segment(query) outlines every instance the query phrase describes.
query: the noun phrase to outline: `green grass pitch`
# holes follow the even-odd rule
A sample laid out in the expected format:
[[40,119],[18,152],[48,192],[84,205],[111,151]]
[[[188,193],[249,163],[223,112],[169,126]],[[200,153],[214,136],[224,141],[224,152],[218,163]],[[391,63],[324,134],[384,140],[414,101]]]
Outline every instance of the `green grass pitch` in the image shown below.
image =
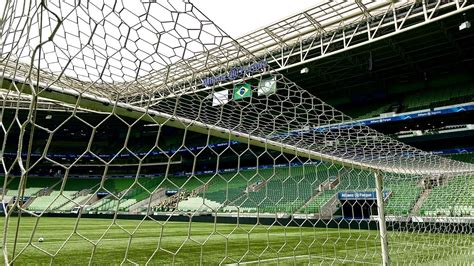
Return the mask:
[[[17,240],[15,265],[47,265],[51,263],[57,265],[117,265],[122,263],[126,265],[140,264],[161,265],[166,264],[189,265],[202,264],[207,265],[240,263],[250,265],[299,264],[380,264],[380,244],[377,231],[373,230],[336,229],[256,225],[218,224],[194,222],[164,222],[116,219],[114,223],[112,219],[62,218],[43,217],[39,219],[23,216],[20,220],[20,229]],[[474,261],[473,245],[474,237],[470,235],[391,232],[389,236],[391,260],[397,262],[432,265]],[[12,256],[17,218],[11,218],[8,226],[7,249],[10,257]],[[0,224],[4,229],[5,219],[1,218]],[[44,242],[38,242],[39,237],[44,237]]]

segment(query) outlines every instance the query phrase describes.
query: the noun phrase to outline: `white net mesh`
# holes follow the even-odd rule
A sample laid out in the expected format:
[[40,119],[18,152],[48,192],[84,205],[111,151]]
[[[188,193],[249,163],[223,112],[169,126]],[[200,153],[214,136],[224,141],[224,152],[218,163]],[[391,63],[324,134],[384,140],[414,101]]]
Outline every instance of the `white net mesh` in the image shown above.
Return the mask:
[[[4,180],[2,194],[4,232],[2,246],[5,263],[138,263],[203,263],[263,263],[380,263],[388,258],[397,263],[424,263],[472,260],[473,165],[436,156],[401,143],[355,122],[272,69],[266,58],[257,58],[241,47],[189,2],[173,1],[132,2],[112,1],[63,1],[7,1],[0,31],[2,162]],[[375,174],[383,180],[378,189]],[[377,215],[383,207],[387,218]]]

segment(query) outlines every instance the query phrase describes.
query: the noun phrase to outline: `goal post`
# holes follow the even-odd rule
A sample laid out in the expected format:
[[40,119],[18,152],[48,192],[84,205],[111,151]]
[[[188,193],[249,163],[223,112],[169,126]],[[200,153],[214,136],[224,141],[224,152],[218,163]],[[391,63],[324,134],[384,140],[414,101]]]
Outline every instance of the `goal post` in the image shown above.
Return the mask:
[[379,226],[381,246],[382,262],[383,265],[388,265],[390,264],[388,244],[388,235],[386,225],[384,202],[384,197],[383,193],[384,189],[383,182],[383,176],[378,172],[374,172],[374,175],[376,187],[376,194],[378,214]]

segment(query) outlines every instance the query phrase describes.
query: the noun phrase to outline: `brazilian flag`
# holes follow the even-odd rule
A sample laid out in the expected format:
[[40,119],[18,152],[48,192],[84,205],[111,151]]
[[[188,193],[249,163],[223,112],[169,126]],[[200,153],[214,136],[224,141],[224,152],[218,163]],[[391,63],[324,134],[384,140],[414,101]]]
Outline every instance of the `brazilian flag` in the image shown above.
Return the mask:
[[238,84],[234,86],[233,93],[233,99],[235,100],[239,100],[243,98],[251,97],[252,96],[252,92],[250,84],[246,83],[241,83],[243,84]]

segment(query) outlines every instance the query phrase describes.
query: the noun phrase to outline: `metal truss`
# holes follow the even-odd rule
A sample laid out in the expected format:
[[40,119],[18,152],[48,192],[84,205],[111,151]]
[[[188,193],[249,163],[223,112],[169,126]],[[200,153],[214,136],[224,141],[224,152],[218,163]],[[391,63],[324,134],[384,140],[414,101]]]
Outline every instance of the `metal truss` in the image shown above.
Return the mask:
[[[41,69],[40,82],[64,88],[78,88],[100,97],[116,100],[139,106],[152,105],[163,99],[180,95],[204,91],[210,88],[202,84],[202,78],[223,75],[235,66],[244,66],[260,60],[266,60],[269,66],[262,73],[246,74],[234,80],[223,82],[219,86],[226,86],[236,82],[243,78],[248,78],[280,71],[301,65],[353,49],[441,19],[472,9],[474,5],[471,1],[455,0],[391,1],[379,1],[360,0],[356,1],[329,1],[244,36],[235,40],[221,32],[222,36],[216,48],[208,49],[205,45],[203,51],[182,59],[161,69],[154,70],[133,80],[111,84],[105,84],[83,80],[64,75],[60,77]],[[29,67],[21,63],[4,59],[0,64],[4,66],[4,78],[27,76]],[[204,17],[207,24],[212,22]]]
[[[0,89],[0,97],[2,104],[0,107],[3,109],[22,110],[29,110],[32,103],[32,96],[28,94],[19,94],[13,91],[9,90]],[[66,103],[59,101],[47,98],[39,97],[39,98],[36,104],[36,108],[38,111],[59,112],[70,112],[74,111],[75,107]],[[85,112],[86,110],[79,107],[75,112]],[[91,110],[87,110],[87,112],[91,112]],[[93,109],[92,112],[96,112]],[[95,113],[100,113],[99,111]]]
[[[267,60],[271,68],[268,72],[276,72],[295,67],[372,43],[427,24],[474,8],[474,3],[461,0],[425,0],[421,1],[332,1],[315,7],[241,37],[219,48],[192,58],[194,72],[192,76],[181,75],[179,70],[168,76],[167,82],[156,84],[158,89],[165,87],[173,92],[166,94],[158,93],[153,97],[152,102],[158,101],[164,97],[173,97],[180,94],[193,93],[208,89],[201,84],[201,78],[210,75],[218,75],[224,73],[226,69],[249,61],[248,54],[241,51],[242,57],[237,56],[236,44],[243,46],[246,52],[254,55],[258,58]],[[219,54],[225,49],[235,52],[233,61],[222,63],[218,65],[208,64],[215,54]],[[149,102],[147,97],[134,95],[126,100],[139,105],[141,101]],[[225,87],[233,82],[219,84]],[[218,67],[223,65],[228,66],[225,70]],[[262,74],[256,74],[251,77],[255,77]]]
[[[371,13],[369,8],[364,6],[360,1],[356,1],[362,11],[357,18],[353,17],[347,20],[341,20],[336,28],[323,34],[317,31],[309,31],[305,28],[294,30],[300,33],[300,36],[293,38],[278,37],[284,40],[286,45],[282,46],[277,43],[258,49],[252,52],[259,56],[265,57],[271,63],[275,71],[278,71],[290,68],[342,52],[390,37],[401,32],[407,31],[441,19],[474,8],[473,4],[466,1],[439,1],[413,1],[400,5],[402,2],[392,2],[388,5]],[[299,15],[303,18],[306,19],[305,15]]]

